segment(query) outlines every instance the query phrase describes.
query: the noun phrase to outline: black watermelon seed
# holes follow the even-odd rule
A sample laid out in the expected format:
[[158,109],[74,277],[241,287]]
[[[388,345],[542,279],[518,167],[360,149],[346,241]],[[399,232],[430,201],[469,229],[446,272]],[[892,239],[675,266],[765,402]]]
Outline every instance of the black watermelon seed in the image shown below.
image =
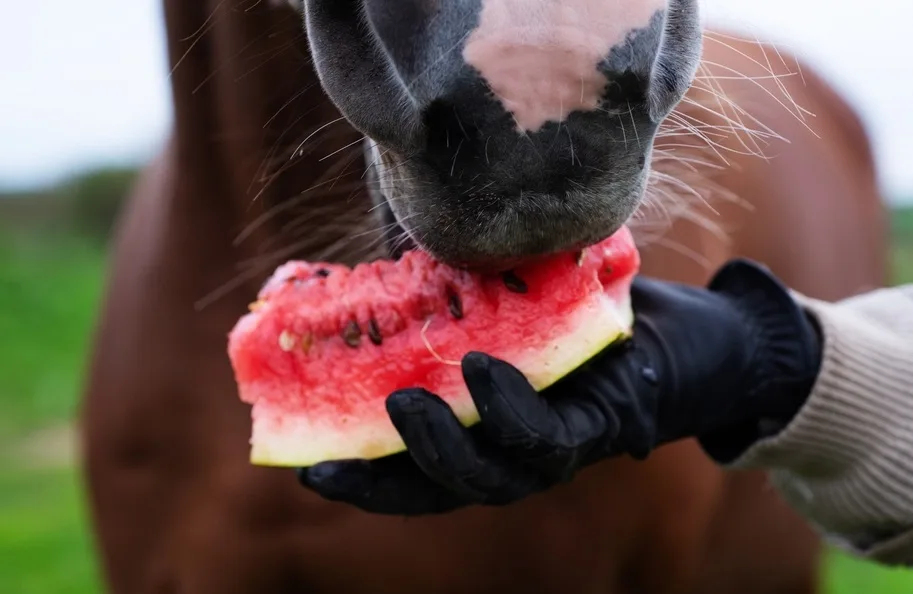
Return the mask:
[[456,293],[450,293],[448,297],[448,305],[450,313],[457,319],[462,319],[463,315],[462,303],[459,297]]
[[584,258],[584,251],[582,250],[578,251],[575,255],[575,262],[578,267],[582,265]]
[[328,277],[330,275],[330,271],[324,268],[321,268],[316,271],[316,275],[319,277],[324,278]]
[[361,330],[356,321],[350,321],[345,327],[342,332],[342,337],[348,346],[353,347],[359,347],[361,340]]
[[383,339],[378,326],[376,320],[372,319],[369,320],[367,333],[370,340],[373,344],[378,345],[382,344]]
[[508,290],[517,293],[526,293],[528,290],[527,284],[512,271],[503,272],[502,278]]

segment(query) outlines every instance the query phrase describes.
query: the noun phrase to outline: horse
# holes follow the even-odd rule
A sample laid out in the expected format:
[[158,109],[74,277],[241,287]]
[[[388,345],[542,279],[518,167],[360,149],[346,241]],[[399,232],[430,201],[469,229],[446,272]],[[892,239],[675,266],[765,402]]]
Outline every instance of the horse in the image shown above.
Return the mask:
[[[164,148],[143,170],[118,220],[80,415],[89,511],[106,588],[115,594],[410,593],[787,594],[819,593],[820,539],[755,472],[724,472],[690,440],[661,447],[642,463],[623,458],[594,465],[569,483],[508,507],[474,507],[438,516],[402,518],[371,514],[321,498],[299,485],[294,472],[249,464],[250,409],[239,401],[226,351],[227,334],[275,266],[292,257],[354,264],[415,245],[453,262],[501,265],[525,254],[553,251],[593,239],[627,221],[640,243],[643,274],[694,284],[704,284],[715,268],[734,255],[757,259],[797,290],[821,299],[839,299],[886,283],[884,218],[868,135],[851,107],[805,64],[767,44],[697,25],[694,1],[630,0],[619,19],[594,5],[586,23],[561,8],[589,3],[539,1],[505,11],[510,2],[460,3],[308,0],[308,6],[256,0],[164,0],[175,124]],[[576,58],[590,69],[572,94],[542,86],[538,102],[511,91],[510,72],[535,85],[523,52],[533,52],[532,64],[559,77],[561,62],[534,43],[507,45],[501,31],[515,18],[539,33],[563,17],[566,32],[590,26],[594,42]],[[504,217],[505,209],[527,221],[528,234],[488,227],[469,234],[481,215]],[[454,56],[434,56],[426,50],[448,42]],[[579,217],[553,200],[560,194],[578,208]],[[546,212],[556,228],[550,235],[535,212]]]

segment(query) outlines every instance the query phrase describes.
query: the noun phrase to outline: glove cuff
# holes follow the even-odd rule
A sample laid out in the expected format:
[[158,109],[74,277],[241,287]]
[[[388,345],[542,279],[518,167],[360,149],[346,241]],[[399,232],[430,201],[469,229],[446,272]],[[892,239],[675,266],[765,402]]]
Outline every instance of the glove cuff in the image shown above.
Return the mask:
[[821,344],[820,333],[814,322],[793,298],[787,288],[765,268],[748,260],[736,259],[722,267],[707,286],[709,290],[723,297],[739,312],[746,325],[746,338],[755,348],[742,392],[746,397],[739,402],[742,422],[700,436],[699,441],[707,453],[718,462],[725,464],[735,459],[758,440],[775,434],[782,430],[803,406],[813,387],[821,366]]

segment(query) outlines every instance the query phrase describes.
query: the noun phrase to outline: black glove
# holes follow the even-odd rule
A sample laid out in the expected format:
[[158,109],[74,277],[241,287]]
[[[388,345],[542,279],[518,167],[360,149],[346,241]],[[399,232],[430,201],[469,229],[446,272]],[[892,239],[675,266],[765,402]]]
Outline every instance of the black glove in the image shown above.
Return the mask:
[[706,289],[641,278],[635,279],[631,292],[635,318],[633,338],[620,347],[610,348],[538,395],[520,372],[509,364],[480,353],[469,353],[462,361],[463,374],[482,422],[465,429],[442,399],[419,388],[392,393],[387,400],[388,413],[407,446],[408,451],[377,460],[327,462],[298,470],[301,483],[328,499],[348,502],[369,512],[403,515],[439,513],[474,504],[504,505],[571,479],[580,468],[622,453],[642,460],[659,444],[697,436],[708,454],[722,463],[730,460],[763,435],[780,429],[802,407],[820,367],[820,347],[816,329],[783,286],[763,269],[747,261],[734,261],[719,271]]

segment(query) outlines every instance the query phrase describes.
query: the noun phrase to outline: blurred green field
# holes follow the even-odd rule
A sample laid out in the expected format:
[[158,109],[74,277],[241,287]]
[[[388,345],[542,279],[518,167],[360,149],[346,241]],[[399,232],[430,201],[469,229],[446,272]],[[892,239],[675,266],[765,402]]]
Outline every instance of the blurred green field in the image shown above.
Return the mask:
[[[0,227],[0,334],[0,558],[0,594],[93,594],[101,591],[86,524],[79,478],[73,467],[71,432],[68,422],[74,416],[81,387],[83,364],[104,275],[104,242],[77,238],[73,233],[53,234],[18,233]],[[830,594],[896,594],[913,592],[913,572],[890,571],[834,554],[826,565]],[[895,239],[894,266],[896,281],[913,281],[913,210],[900,211],[892,218]]]

